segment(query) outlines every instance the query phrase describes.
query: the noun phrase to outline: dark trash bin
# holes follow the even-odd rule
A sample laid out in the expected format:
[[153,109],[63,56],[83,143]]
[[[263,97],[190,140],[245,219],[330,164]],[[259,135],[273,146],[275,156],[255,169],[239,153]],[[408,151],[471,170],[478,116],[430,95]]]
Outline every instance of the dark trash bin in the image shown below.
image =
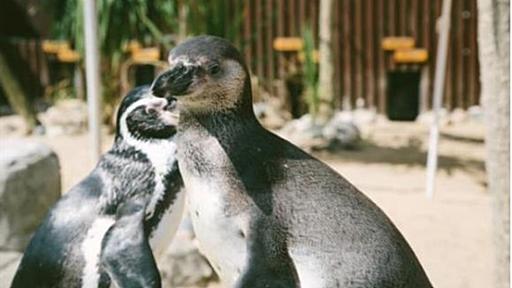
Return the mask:
[[388,87],[387,104],[387,115],[390,120],[401,121],[414,121],[418,115],[419,111],[420,77],[420,71],[390,71],[387,76]]

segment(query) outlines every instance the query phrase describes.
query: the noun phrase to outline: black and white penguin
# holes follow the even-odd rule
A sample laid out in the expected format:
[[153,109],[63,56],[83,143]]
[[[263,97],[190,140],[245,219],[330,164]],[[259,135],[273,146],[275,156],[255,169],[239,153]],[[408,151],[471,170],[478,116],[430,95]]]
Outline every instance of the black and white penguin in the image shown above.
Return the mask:
[[253,114],[249,73],[240,53],[226,40],[210,36],[200,36],[191,39],[174,48],[169,55],[170,69],[155,80],[152,92],[157,96],[173,95],[177,98],[180,115],[177,138],[178,150],[178,161],[187,192],[188,206],[199,245],[226,287],[411,287],[432,287],[423,269],[409,245],[387,216],[370,200],[348,181],[325,164],[263,128]]
[[150,94],[150,86],[143,86],[133,90],[123,100],[118,111],[116,136],[113,146],[101,159],[93,171],[56,203],[34,235],[25,252],[12,283],[12,288],[43,287],[110,287],[112,283],[119,287],[160,287],[162,282],[154,259],[170,244],[182,217],[185,202],[183,184],[176,162],[176,144],[174,140],[178,118],[175,100],[156,97]]

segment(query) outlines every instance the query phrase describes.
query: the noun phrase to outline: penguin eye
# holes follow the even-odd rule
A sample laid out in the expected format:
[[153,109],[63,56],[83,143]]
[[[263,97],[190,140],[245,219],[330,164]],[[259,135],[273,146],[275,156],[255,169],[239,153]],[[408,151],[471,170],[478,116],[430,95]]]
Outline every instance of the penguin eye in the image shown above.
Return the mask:
[[209,65],[207,69],[208,69],[208,71],[211,75],[215,75],[219,73],[221,69],[220,70],[220,65],[217,63],[213,63]]

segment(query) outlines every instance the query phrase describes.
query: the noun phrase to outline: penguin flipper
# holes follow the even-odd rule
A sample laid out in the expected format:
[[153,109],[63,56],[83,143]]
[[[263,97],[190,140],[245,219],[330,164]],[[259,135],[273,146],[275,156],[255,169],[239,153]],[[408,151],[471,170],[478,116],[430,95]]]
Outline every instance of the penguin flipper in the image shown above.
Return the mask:
[[143,223],[145,215],[144,204],[134,201],[123,204],[117,211],[116,222],[107,232],[102,241],[102,248],[100,258],[100,265],[118,287],[137,288],[161,288],[161,278],[151,249],[148,240],[145,236]]
[[261,218],[253,223],[252,232],[247,235],[248,254],[250,265],[241,275],[235,286],[237,288],[300,288],[300,283],[294,263],[289,254],[285,236],[287,233],[276,223],[270,219]]

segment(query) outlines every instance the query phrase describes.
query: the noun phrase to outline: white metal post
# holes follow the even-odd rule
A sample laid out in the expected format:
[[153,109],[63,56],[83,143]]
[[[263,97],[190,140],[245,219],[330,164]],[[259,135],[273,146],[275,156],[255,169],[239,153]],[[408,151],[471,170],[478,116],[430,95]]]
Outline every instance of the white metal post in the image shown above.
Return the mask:
[[91,159],[95,164],[98,160],[101,152],[100,113],[101,93],[101,88],[99,64],[99,56],[97,31],[96,0],[83,0],[84,8],[84,23],[85,45],[86,75],[87,98],[88,108],[88,121],[91,155]]
[[439,41],[437,49],[437,55],[438,55],[436,63],[434,84],[433,99],[433,119],[431,125],[427,162],[426,196],[429,200],[433,198],[435,187],[435,179],[437,168],[439,129],[439,115],[442,104],[442,99],[445,81],[447,55],[448,49],[449,36],[452,1],[450,0],[443,0],[442,15],[439,24]]

